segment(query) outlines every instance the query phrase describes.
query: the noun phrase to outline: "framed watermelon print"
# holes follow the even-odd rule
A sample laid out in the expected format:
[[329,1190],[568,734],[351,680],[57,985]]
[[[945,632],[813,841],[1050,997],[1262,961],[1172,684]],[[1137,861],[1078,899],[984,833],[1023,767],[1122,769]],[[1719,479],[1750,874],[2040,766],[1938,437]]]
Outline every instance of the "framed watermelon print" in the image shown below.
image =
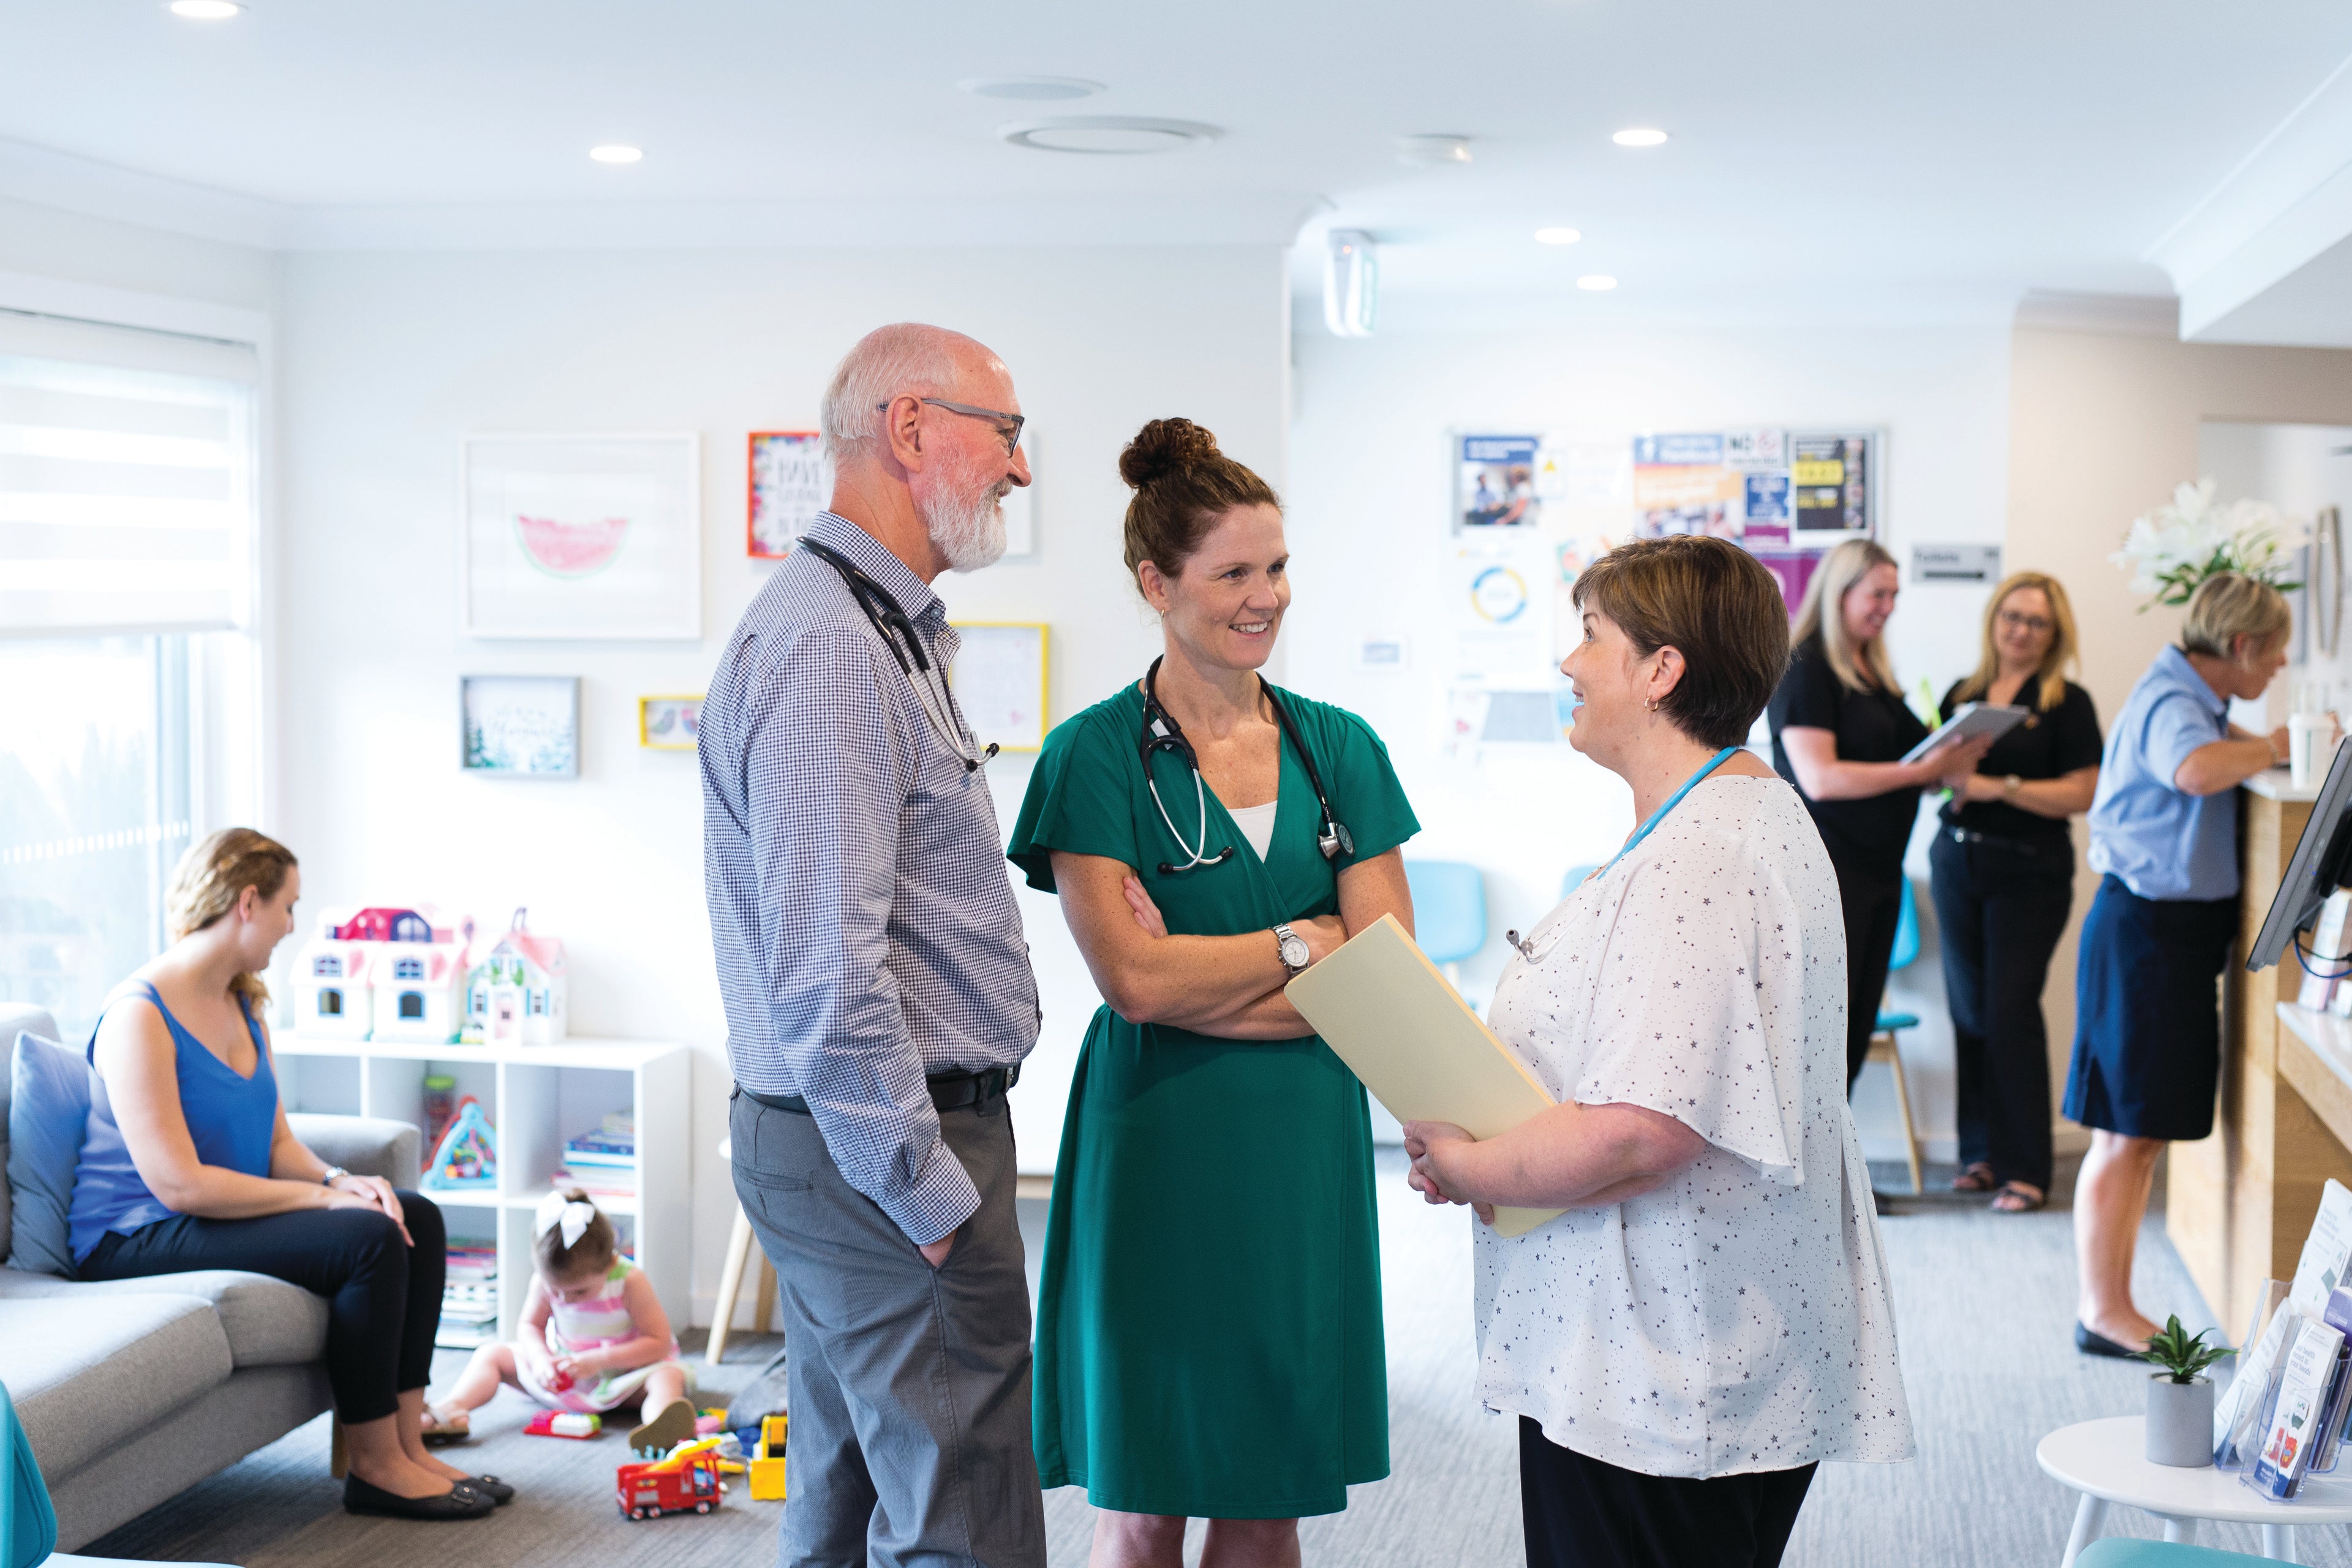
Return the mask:
[[698,640],[701,637],[701,537],[698,435],[658,434],[514,434],[468,437],[462,456],[461,631],[483,639]]

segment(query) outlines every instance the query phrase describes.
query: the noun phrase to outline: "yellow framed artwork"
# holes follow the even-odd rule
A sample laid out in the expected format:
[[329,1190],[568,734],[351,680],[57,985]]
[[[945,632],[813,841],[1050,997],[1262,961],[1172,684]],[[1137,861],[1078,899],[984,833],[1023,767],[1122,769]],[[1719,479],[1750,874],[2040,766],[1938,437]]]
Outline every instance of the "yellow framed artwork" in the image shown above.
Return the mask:
[[698,743],[700,709],[705,698],[704,694],[687,695],[652,695],[641,697],[638,701],[640,744],[643,749],[682,751],[694,751]]
[[992,742],[1004,752],[1040,752],[1048,728],[1048,626],[1041,622],[955,621],[962,644],[948,673],[958,704],[982,745]]

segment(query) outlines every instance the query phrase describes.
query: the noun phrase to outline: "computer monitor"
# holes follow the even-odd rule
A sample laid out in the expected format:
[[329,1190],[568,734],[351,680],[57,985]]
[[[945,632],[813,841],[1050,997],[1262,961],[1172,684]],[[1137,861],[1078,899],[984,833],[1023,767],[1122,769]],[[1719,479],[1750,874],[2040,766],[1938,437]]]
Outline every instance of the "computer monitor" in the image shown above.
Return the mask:
[[2313,925],[2326,897],[2340,885],[2352,882],[2352,743],[2338,747],[2285,873],[2248,958],[2248,970],[2257,972],[2282,961],[2296,933]]

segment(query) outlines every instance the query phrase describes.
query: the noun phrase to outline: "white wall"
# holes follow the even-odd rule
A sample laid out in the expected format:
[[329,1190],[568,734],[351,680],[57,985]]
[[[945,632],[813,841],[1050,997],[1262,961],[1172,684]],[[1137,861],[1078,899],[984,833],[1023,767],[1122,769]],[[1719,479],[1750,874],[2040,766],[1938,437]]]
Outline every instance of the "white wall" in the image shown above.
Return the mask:
[[[734,1196],[716,1152],[729,1083],[702,889],[700,805],[693,756],[637,749],[634,705],[639,694],[699,690],[737,616],[772,568],[744,556],[745,435],[752,429],[812,427],[825,376],[857,334],[886,321],[923,318],[972,332],[1003,354],[1037,431],[1039,558],[940,584],[954,616],[1050,622],[1054,716],[1065,718],[1139,673],[1156,642],[1118,566],[1117,450],[1147,416],[1182,413],[1211,426],[1229,450],[1280,482],[1285,459],[1285,303],[1281,255],[1273,247],[1117,249],[289,256],[283,262],[279,409],[282,448],[280,826],[304,861],[308,903],[423,899],[500,921],[516,903],[570,946],[575,1034],[685,1039],[694,1049],[696,1321],[706,1321]],[[459,441],[468,432],[695,429],[703,435],[705,637],[674,644],[478,642],[457,634],[456,512]],[[483,780],[457,770],[457,678],[487,670],[583,677],[583,776],[575,783]],[[1025,1169],[1050,1166],[1076,1046],[1097,1001],[1052,900],[1024,893],[1023,910],[1043,985],[1045,1037],[1014,1100]],[[1008,829],[1027,778],[1025,757],[992,765],[1001,820]]]
[[0,269],[42,275],[78,282],[255,309],[268,309],[273,294],[276,258],[268,251],[83,216],[8,198],[0,198]]
[[[1619,782],[1563,746],[1491,749],[1477,760],[1444,760],[1438,746],[1452,605],[1440,567],[1449,542],[1448,429],[1553,431],[1628,438],[1634,433],[1749,426],[1881,426],[1888,432],[1881,536],[1907,565],[1915,542],[2001,542],[2007,489],[2009,331],[2007,323],[1903,329],[1758,329],[1418,335],[1343,342],[1309,329],[1297,336],[1297,399],[1288,495],[1297,595],[1286,634],[1293,685],[1362,713],[1385,738],[1424,827],[1407,855],[1475,862],[1487,877],[1490,942],[1465,969],[1465,990],[1485,995],[1501,964],[1505,928],[1527,925],[1556,902],[1563,872],[1573,864],[1606,860],[1633,826],[1629,795]],[[1920,961],[1895,977],[1893,994],[1924,1021],[1904,1039],[1918,1125],[1943,1159],[1954,1150],[1950,1038],[1927,900],[1924,835],[1911,856],[1929,941]],[[1974,665],[1983,589],[1908,584],[1888,635],[1899,674],[1945,684]],[[1898,1152],[1891,1087],[1874,1071],[1857,1090],[1856,1115],[1874,1155]],[[1360,635],[1403,627],[1413,634],[1412,668],[1397,677],[1358,673],[1352,649]]]

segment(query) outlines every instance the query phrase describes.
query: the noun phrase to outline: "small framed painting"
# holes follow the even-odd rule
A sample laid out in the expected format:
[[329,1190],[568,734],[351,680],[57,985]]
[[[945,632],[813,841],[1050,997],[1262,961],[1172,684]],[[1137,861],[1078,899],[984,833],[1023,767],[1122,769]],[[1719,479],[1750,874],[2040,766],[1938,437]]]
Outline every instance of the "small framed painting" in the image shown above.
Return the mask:
[[469,773],[539,778],[576,778],[579,773],[579,678],[573,677],[488,675],[460,677],[461,768]]
[[821,433],[812,431],[752,432],[749,437],[747,552],[752,559],[782,559],[788,554],[816,515],[829,505],[834,475],[823,451]]
[[469,437],[463,444],[462,630],[471,637],[505,639],[699,639],[701,633],[699,437],[688,433],[639,435],[509,435]]
[[961,644],[948,673],[958,706],[982,745],[992,742],[1005,752],[1040,752],[1048,728],[1048,626],[1043,623],[953,622]]
[[688,696],[646,696],[639,698],[640,745],[646,749],[688,751],[696,750],[703,694]]

